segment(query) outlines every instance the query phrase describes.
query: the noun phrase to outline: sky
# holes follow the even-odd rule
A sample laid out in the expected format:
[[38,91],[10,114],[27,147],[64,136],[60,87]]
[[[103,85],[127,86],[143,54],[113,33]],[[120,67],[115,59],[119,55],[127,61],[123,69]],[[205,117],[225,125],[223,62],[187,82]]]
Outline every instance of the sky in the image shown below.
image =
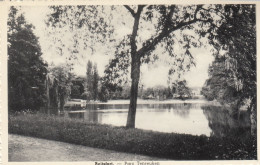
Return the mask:
[[[43,55],[43,59],[49,63],[60,64],[65,62],[66,55],[62,56],[58,55],[56,51],[51,47],[53,43],[50,43],[48,38],[45,32],[46,30],[46,26],[44,21],[49,11],[48,7],[42,6],[43,7],[38,6],[36,7],[24,6],[22,9],[28,22],[34,24],[35,28],[34,32],[39,39],[39,42],[42,48]],[[205,81],[208,77],[208,66],[214,59],[210,50],[211,49],[202,47],[203,48],[196,48],[192,49],[192,53],[195,60],[196,66],[191,68],[189,72],[185,73],[184,77],[187,81],[189,87],[202,87]],[[169,66],[159,62],[155,64],[143,64],[141,68],[142,76],[141,80],[145,87],[152,87],[158,85],[162,85],[167,86],[167,83]],[[75,61],[74,72],[78,75],[82,76],[86,74],[86,64],[88,60],[90,60],[97,63],[97,67],[100,75],[102,76],[106,65],[109,63],[109,58],[110,60],[113,56],[104,51],[107,50],[101,46],[93,53],[86,51],[82,51],[82,58]],[[125,17],[126,22],[130,22],[130,27],[119,23],[116,18],[113,20],[115,25],[115,31],[117,38],[121,38],[126,34],[131,33],[131,29],[132,23],[129,21],[133,18],[129,17],[129,18]],[[151,32],[147,29],[139,35],[143,37],[149,36]],[[65,40],[71,37],[69,35],[68,33],[67,37],[62,38]],[[120,15],[117,16],[120,17]]]

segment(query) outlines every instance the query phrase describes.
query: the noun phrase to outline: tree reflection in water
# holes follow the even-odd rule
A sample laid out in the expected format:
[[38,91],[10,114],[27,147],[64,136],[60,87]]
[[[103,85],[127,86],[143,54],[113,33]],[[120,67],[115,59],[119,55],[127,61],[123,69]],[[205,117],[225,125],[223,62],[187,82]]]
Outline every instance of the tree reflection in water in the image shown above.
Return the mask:
[[[206,136],[223,137],[238,137],[245,139],[250,136],[250,120],[249,115],[245,112],[241,112],[239,118],[233,118],[230,114],[228,110],[220,106],[212,106],[203,104],[185,103],[178,104],[138,104],[137,111],[137,123],[138,128],[151,130],[163,132],[170,132],[183,133],[197,135],[205,134]],[[125,125],[128,107],[128,104],[113,104],[111,105],[101,104],[92,105],[88,105],[87,110],[75,111],[71,111],[67,112],[67,117],[73,118],[77,118],[83,120],[87,122],[105,124],[109,124],[117,126],[123,126]]]
[[190,112],[190,110],[194,105],[192,107],[192,104],[178,104],[179,106],[175,108],[176,109],[172,112],[175,114],[184,118],[187,118],[189,116]]
[[246,111],[242,111],[240,114],[239,118],[235,118],[231,116],[228,110],[220,106],[202,106],[203,112],[208,120],[210,129],[211,127],[212,133],[211,131],[211,136],[224,137],[238,137],[246,139],[249,136],[251,136],[250,131],[250,119],[249,115]]
[[102,120],[102,116],[98,116],[98,113],[92,112],[88,110],[84,111],[78,112],[77,111],[73,112],[74,111],[65,113],[66,115],[64,116],[67,116],[71,118],[81,119],[86,121],[89,122],[94,123],[98,123],[100,119],[101,120]]

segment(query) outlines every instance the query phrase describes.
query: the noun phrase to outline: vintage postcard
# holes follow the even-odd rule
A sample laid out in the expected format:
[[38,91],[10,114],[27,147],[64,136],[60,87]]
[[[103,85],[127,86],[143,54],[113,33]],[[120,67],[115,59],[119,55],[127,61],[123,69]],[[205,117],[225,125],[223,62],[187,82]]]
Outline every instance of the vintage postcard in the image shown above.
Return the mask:
[[260,3],[256,1],[173,1],[166,0],[146,1],[73,1],[63,0],[55,1],[5,0],[0,2],[0,33],[1,37],[0,54],[0,84],[1,96],[0,100],[1,116],[1,154],[2,164],[57,164],[128,165],[198,164],[258,164],[259,154],[257,111],[257,57],[259,38],[259,19]]

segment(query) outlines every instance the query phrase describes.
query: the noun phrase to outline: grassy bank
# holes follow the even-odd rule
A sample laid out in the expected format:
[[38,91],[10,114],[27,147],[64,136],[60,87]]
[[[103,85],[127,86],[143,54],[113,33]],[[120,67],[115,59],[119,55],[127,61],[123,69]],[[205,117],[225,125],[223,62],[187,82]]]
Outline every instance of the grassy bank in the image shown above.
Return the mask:
[[210,138],[203,136],[195,136],[182,134],[168,133],[163,133],[148,131],[137,129],[126,129],[123,127],[114,127],[107,125],[101,125],[83,122],[84,121],[54,116],[49,116],[37,114],[21,114],[19,115],[9,115],[9,133],[31,136],[41,138],[54,140],[76,144],[99,148],[115,150],[117,151],[134,153],[166,158],[169,158],[175,160],[201,160],[224,159],[256,159],[256,142],[254,138],[244,140],[236,138]]

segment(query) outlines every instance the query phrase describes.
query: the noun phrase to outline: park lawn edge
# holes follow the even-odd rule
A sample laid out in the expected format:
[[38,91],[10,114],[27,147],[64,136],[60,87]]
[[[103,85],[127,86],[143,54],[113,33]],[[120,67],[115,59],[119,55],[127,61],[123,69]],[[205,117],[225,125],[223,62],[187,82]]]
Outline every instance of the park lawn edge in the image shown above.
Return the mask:
[[246,140],[232,137],[220,138],[201,136],[196,136],[184,134],[170,133],[165,133],[136,129],[127,129],[124,127],[120,127],[90,123],[82,120],[72,119],[56,116],[50,116],[42,114],[9,114],[8,129],[9,133],[46,139],[93,147],[97,148],[113,150],[122,152],[139,154],[176,160],[253,160],[257,159],[256,137],[251,137]]

